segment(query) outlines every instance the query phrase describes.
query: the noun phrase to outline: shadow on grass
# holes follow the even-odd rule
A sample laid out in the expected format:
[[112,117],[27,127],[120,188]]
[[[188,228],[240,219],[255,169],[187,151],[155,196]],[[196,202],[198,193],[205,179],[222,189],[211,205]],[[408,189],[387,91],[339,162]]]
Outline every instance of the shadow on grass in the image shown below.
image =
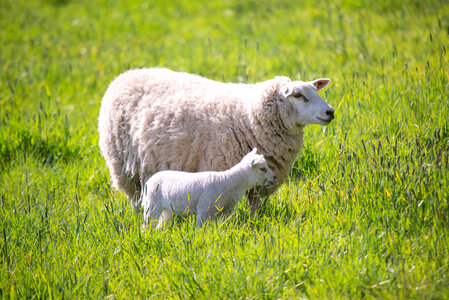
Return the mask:
[[0,164],[3,169],[13,161],[22,156],[26,160],[27,155],[32,155],[38,158],[44,164],[53,163],[59,160],[68,161],[75,160],[80,158],[80,147],[73,145],[69,146],[66,140],[61,136],[50,135],[46,136],[40,134],[32,130],[20,129],[12,137],[0,136],[0,158],[1,156]]

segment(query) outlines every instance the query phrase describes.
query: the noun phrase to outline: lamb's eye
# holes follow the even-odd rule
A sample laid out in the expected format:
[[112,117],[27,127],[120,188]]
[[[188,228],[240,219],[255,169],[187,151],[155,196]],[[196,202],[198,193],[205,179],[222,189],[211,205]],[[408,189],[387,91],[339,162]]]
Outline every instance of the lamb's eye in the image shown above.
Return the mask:
[[261,171],[265,173],[267,171],[265,167],[260,168]]

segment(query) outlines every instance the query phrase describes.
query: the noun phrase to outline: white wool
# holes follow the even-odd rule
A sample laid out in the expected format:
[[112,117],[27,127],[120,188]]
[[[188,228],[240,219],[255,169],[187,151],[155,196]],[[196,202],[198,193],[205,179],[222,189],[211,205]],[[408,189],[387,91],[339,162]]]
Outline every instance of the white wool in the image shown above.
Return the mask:
[[139,198],[143,184],[155,173],[164,170],[176,170],[189,172],[212,171],[224,171],[239,162],[243,156],[255,147],[264,155],[269,166],[276,175],[277,180],[273,187],[250,191],[248,197],[253,211],[260,205],[258,197],[270,195],[286,178],[303,145],[303,127],[312,123],[326,125],[333,119],[333,110],[316,92],[327,85],[330,80],[322,79],[309,82],[293,81],[286,77],[279,77],[255,84],[222,83],[191,74],[176,72],[162,68],[130,70],[120,75],[111,83],[103,98],[99,118],[99,144],[101,152],[110,170],[113,186],[126,194],[132,205],[136,207],[135,200]]
[[164,222],[169,222],[174,214],[180,215],[189,214],[197,215],[197,227],[209,220],[216,218],[221,215],[230,213],[247,190],[257,185],[262,186],[269,186],[275,183],[275,174],[269,169],[263,156],[256,153],[256,148],[251,151],[236,165],[227,171],[217,172],[206,172],[190,173],[178,171],[161,171],[152,176],[145,184],[141,199],[144,210],[144,221],[146,225],[151,221],[158,221],[157,228],[161,227]]

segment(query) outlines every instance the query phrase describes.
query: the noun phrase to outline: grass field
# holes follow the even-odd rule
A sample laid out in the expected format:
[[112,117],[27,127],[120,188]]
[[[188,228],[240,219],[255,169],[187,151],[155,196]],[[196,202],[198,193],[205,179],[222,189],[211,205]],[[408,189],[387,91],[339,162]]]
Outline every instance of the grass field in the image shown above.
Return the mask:
[[[380,298],[449,299],[449,4],[445,1],[354,1],[211,0],[207,1],[47,1],[1,0],[0,5],[0,219],[0,297],[5,298],[287,298],[335,299]],[[163,232],[140,232],[142,216],[134,214],[123,194],[111,189],[108,171],[98,149],[97,120],[101,98],[110,81],[128,68],[162,66],[225,81],[258,82],[280,74],[304,81],[327,76],[334,81],[322,95],[336,110],[336,119],[328,127],[310,126],[306,128],[305,146],[286,183],[265,202],[259,214],[252,218],[244,200],[230,219],[197,230],[194,218],[178,218]]]

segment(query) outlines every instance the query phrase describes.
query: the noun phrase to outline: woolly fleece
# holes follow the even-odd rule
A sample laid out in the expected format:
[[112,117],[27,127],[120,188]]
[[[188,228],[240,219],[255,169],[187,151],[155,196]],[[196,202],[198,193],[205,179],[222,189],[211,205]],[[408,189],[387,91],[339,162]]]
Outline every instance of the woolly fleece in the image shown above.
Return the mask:
[[[151,68],[131,70],[121,74],[111,83],[102,100],[99,119],[99,146],[109,168],[113,186],[126,194],[134,208],[139,198],[143,184],[156,172],[164,170],[176,170],[188,172],[211,171],[224,171],[235,165],[252,149],[256,147],[265,158],[270,169],[275,173],[277,180],[273,186],[250,193],[249,198],[252,209],[256,209],[260,203],[257,197],[270,195],[286,178],[303,145],[303,129],[306,124],[299,124],[296,116],[297,109],[287,95],[280,92],[281,88],[292,83],[290,79],[283,76],[254,84],[222,83],[191,74],[176,72],[163,68]],[[327,105],[315,92],[316,96]]]

